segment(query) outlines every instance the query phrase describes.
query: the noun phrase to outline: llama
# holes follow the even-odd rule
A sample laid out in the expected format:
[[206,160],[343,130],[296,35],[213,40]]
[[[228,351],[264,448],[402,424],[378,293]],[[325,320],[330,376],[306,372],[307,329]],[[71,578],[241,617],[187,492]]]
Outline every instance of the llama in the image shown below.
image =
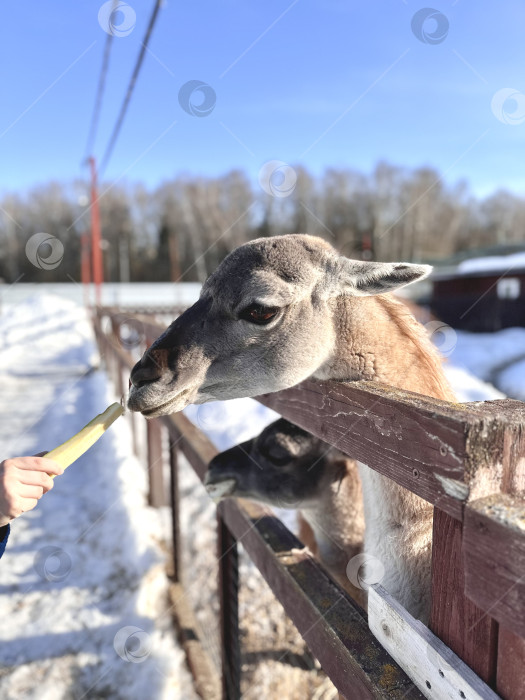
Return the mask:
[[[182,410],[187,404],[272,393],[292,386],[308,378],[323,380],[373,380],[441,399],[455,400],[441,368],[440,357],[424,331],[403,304],[387,293],[428,276],[432,268],[426,265],[356,261],[341,256],[326,241],[303,233],[260,239],[242,245],[227,256],[203,286],[199,300],[169,326],[132,370],[129,408],[150,417]],[[415,616],[426,622],[429,615],[432,506],[365,465],[359,464],[365,511],[365,552],[384,566],[383,586]]]
[[[210,495],[217,501],[227,497],[252,498],[275,507],[298,509],[301,539],[308,546],[338,583],[360,602],[364,602],[362,591],[349,580],[347,569],[350,561],[363,550],[364,520],[361,485],[356,463],[334,448],[290,422],[281,418],[264,429],[260,435],[219,454],[210,462],[204,483]],[[306,538],[303,519],[309,527]],[[309,532],[313,533],[313,541],[307,541]]]

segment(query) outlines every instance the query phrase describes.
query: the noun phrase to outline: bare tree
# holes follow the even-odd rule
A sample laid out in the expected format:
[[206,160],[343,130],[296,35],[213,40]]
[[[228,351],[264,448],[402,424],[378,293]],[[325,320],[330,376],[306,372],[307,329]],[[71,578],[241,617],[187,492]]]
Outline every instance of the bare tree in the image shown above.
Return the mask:
[[[348,256],[380,259],[435,260],[467,250],[491,246],[510,246],[523,243],[525,227],[525,198],[502,190],[482,200],[472,197],[464,181],[449,187],[433,168],[406,169],[380,161],[371,175],[347,169],[328,169],[321,177],[314,177],[302,166],[294,166],[294,185],[286,196],[274,196],[253,185],[243,172],[235,170],[220,177],[196,177],[181,175],[150,191],[140,184],[121,186],[101,184],[100,204],[106,280],[117,281],[171,280],[203,281],[225,255],[235,247],[256,237],[295,232],[308,232],[323,237]],[[63,184],[54,182],[32,189],[23,195],[12,193],[0,197],[0,276],[11,283],[21,276],[28,281],[69,281],[80,277],[80,234],[90,225],[89,209],[79,203],[79,193],[88,192],[88,183],[81,181]],[[64,250],[64,260],[55,269],[44,269],[28,260],[25,250],[28,239],[41,231],[61,240]]]

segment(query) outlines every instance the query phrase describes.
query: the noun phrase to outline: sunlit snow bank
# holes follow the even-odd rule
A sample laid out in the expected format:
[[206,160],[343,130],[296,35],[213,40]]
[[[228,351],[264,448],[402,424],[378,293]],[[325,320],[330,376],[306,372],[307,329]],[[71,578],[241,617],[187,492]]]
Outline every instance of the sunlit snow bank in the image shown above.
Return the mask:
[[450,364],[465,370],[471,375],[496,386],[502,392],[511,397],[525,400],[525,328],[509,328],[493,333],[470,333],[462,331],[456,331],[455,347],[448,358]]

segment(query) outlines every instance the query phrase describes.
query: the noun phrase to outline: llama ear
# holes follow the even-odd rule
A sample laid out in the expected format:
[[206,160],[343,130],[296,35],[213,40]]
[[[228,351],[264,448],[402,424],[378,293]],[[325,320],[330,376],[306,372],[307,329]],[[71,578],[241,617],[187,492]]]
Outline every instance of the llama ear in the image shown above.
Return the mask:
[[300,428],[290,423],[285,419],[280,419],[272,424],[261,434],[259,448],[267,457],[277,465],[284,465],[311,452],[318,439]]
[[432,272],[432,266],[412,263],[389,263],[358,261],[340,257],[338,261],[336,276],[336,287],[338,287],[338,294],[346,294],[350,296],[368,296],[381,294],[392,291],[427,277]]

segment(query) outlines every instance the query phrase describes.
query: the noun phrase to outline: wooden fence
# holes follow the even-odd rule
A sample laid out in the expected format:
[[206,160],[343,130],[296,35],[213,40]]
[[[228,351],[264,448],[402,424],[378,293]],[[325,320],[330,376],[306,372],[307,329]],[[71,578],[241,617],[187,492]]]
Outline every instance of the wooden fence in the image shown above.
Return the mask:
[[[512,400],[454,404],[370,382],[306,382],[297,387],[257,399],[293,422],[373,468],[434,505],[434,525],[432,556],[432,611],[429,629],[409,616],[379,585],[370,588],[368,616],[345,594],[287,528],[266,509],[248,501],[228,499],[218,506],[219,576],[222,646],[222,679],[217,679],[195,632],[192,613],[180,581],[180,539],[177,468],[178,451],[182,452],[202,480],[216,448],[182,413],[147,421],[148,467],[151,505],[165,504],[167,491],[171,497],[173,532],[174,609],[183,643],[201,697],[234,700],[240,697],[237,543],[239,539],[338,691],[346,698],[503,698],[510,700],[525,699],[525,404]],[[146,315],[101,308],[97,310],[93,321],[102,357],[121,394],[125,390],[130,369],[136,360],[120,337],[134,330],[138,355],[165,329]],[[170,485],[164,485],[162,433],[169,434]],[[144,418],[131,414],[132,425]]]

